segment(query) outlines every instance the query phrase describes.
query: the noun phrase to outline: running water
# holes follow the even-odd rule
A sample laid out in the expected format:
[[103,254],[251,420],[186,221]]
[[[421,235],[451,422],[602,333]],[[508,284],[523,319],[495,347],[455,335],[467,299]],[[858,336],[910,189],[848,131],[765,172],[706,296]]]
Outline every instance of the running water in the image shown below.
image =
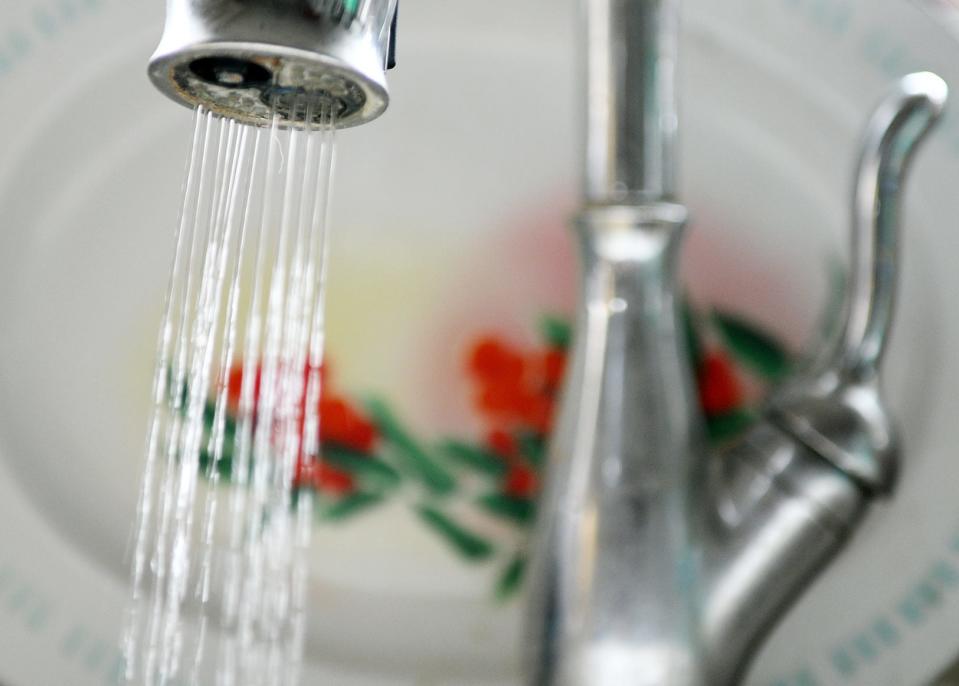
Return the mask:
[[[334,153],[334,116],[328,104],[298,98],[288,105],[300,127],[281,128],[278,115],[269,127],[252,128],[197,108],[176,239],[176,251],[160,337],[132,564],[132,596],[123,638],[127,683],[144,685],[291,686],[298,683],[305,634],[306,556],[313,516],[311,490],[298,487],[318,460],[320,372],[323,352],[326,231]],[[230,370],[241,365],[243,379],[232,389]],[[229,491],[219,480],[228,475]]]

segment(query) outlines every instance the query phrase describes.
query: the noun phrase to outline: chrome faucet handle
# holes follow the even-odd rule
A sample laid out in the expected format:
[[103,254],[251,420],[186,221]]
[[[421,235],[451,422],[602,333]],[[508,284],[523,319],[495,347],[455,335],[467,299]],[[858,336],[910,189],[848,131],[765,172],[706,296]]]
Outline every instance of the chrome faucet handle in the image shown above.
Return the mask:
[[829,354],[774,392],[762,420],[708,463],[704,515],[704,591],[702,631],[706,669],[711,686],[737,685],[769,630],[821,570],[838,554],[865,514],[871,500],[891,490],[899,463],[898,432],[879,391],[879,367],[891,327],[899,264],[899,212],[902,188],[910,158],[944,109],[947,85],[934,74],[920,73],[904,77],[876,109],[867,126],[855,179],[851,224],[852,262],[846,296],[844,326]]
[[942,115],[949,89],[940,77],[927,71],[904,76],[876,108],[865,129],[854,187],[851,226],[851,262],[845,304],[844,324],[837,343],[825,360],[775,392],[768,406],[769,418],[784,431],[852,477],[870,493],[888,493],[894,485],[898,469],[899,441],[896,426],[882,399],[879,386],[879,368],[891,330],[900,259],[900,210],[903,183],[913,154]]

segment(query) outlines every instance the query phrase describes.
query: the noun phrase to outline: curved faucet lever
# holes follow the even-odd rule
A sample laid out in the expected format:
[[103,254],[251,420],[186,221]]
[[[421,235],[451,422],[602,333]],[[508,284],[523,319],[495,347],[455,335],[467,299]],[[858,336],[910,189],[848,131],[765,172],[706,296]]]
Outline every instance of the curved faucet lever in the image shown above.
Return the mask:
[[847,317],[834,364],[842,375],[863,379],[876,374],[883,354],[891,327],[898,276],[901,190],[904,177],[914,152],[943,112],[949,89],[941,77],[929,72],[918,72],[904,77],[874,112],[865,131],[855,180],[851,222],[852,243],[850,272],[847,295]]
[[850,476],[870,493],[885,493],[892,489],[898,468],[898,438],[894,423],[881,397],[878,385],[878,370],[891,326],[898,274],[900,208],[903,183],[913,154],[943,112],[949,89],[941,78],[926,71],[905,76],[875,110],[867,126],[855,181],[852,215],[852,260],[845,310],[845,323],[836,349],[824,366],[817,366],[776,393],[769,405],[769,416],[782,429]]
[[947,92],[946,84],[934,74],[920,73],[904,77],[874,112],[867,125],[854,182],[852,217],[852,264],[846,298],[844,327],[827,356],[774,393],[765,417],[709,463],[704,512],[704,545],[703,643],[709,683],[724,686],[740,683],[742,674],[772,626],[811,581],[840,550],[865,513],[870,500],[892,489],[899,461],[897,430],[880,394],[878,370],[891,326],[899,264],[899,217],[902,188],[911,156],[943,111]]

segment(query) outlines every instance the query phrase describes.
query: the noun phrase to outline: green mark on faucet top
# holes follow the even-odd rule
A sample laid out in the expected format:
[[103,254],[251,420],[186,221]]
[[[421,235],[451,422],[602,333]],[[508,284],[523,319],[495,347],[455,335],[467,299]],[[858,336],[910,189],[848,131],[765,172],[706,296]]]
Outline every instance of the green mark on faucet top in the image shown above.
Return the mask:
[[899,643],[900,639],[899,633],[892,621],[886,618],[881,618],[875,622],[873,629],[875,634],[884,645],[888,647],[893,647]]
[[857,670],[857,665],[855,659],[843,648],[838,648],[833,653],[831,657],[831,662],[838,673],[845,678],[849,678],[853,676]]
[[77,8],[73,1],[74,0],[60,0],[59,7],[60,15],[67,23],[71,23],[77,17]]
[[86,649],[83,664],[90,671],[95,671],[100,668],[106,658],[107,648],[105,644],[101,641],[96,641]]
[[959,569],[953,564],[945,560],[938,560],[933,568],[932,576],[934,580],[940,583],[947,588],[956,588],[959,584]]
[[924,61],[916,58],[903,43],[894,36],[883,30],[876,29],[867,34],[863,39],[861,49],[862,54],[867,61],[877,68],[884,78],[897,78],[907,73],[921,70],[924,66]]
[[31,609],[27,614],[24,623],[27,628],[34,632],[40,631],[46,627],[48,623],[50,615],[50,608],[46,603],[38,602]]
[[344,7],[345,11],[351,14],[356,14],[358,10],[359,0],[344,0]]
[[920,598],[922,603],[928,608],[933,608],[941,604],[943,600],[943,592],[935,585],[928,580],[920,583],[916,588],[916,595]]
[[34,25],[38,32],[47,37],[53,36],[60,28],[59,23],[55,17],[45,7],[39,7],[34,10],[33,19]]
[[924,613],[921,604],[914,596],[911,596],[900,602],[898,609],[900,615],[911,625],[915,627],[923,623],[925,619]]
[[62,654],[67,657],[71,657],[75,655],[85,641],[87,632],[82,626],[74,626],[66,635],[62,640],[60,644],[60,649]]
[[878,654],[878,652],[872,640],[868,634],[861,634],[854,639],[854,646],[858,655],[870,662],[875,660]]

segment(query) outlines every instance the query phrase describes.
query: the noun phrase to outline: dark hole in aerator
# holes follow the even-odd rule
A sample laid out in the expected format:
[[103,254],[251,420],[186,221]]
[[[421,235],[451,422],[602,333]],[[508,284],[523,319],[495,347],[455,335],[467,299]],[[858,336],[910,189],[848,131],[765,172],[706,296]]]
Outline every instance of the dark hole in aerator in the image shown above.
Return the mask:
[[198,78],[209,83],[229,88],[245,88],[267,84],[272,81],[272,74],[269,69],[253,61],[229,57],[201,57],[190,63],[189,68]]

